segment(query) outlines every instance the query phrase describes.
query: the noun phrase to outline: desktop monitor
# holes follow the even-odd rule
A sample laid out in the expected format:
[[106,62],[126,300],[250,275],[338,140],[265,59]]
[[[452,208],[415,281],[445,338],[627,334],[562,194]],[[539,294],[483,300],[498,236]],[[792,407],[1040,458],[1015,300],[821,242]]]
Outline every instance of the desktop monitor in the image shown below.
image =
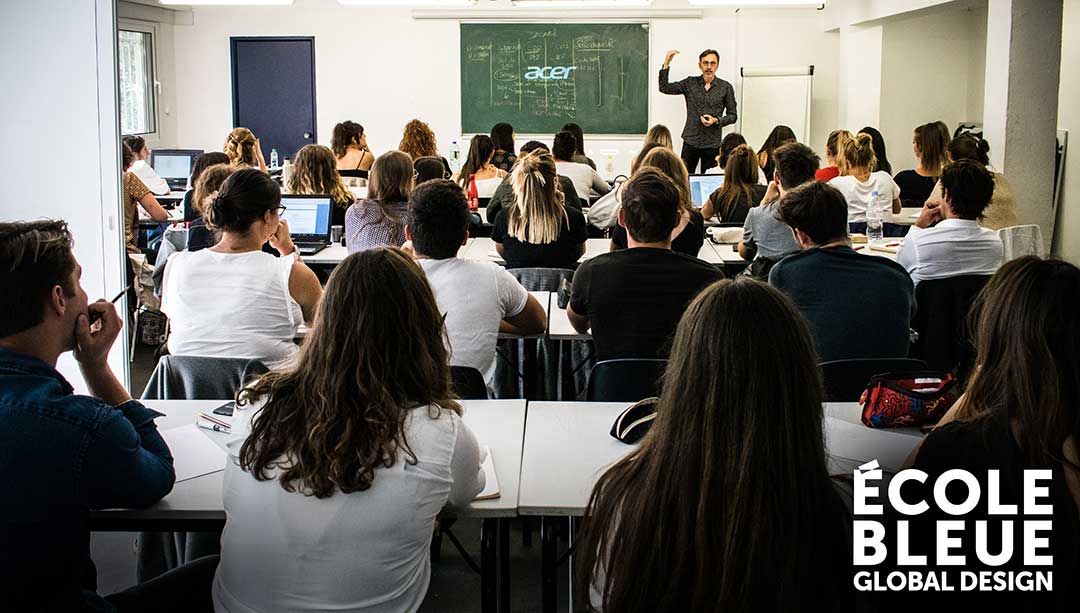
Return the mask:
[[286,209],[281,218],[287,221],[293,242],[302,243],[329,242],[330,235],[331,215],[333,203],[331,195],[282,195],[281,203]]
[[171,189],[176,190],[182,190],[186,188],[187,184],[195,159],[202,154],[203,150],[183,149],[159,149],[151,151],[150,165],[161,178],[165,179]]
[[690,186],[691,198],[695,206],[699,209],[703,207],[712,193],[723,184],[724,179],[724,175],[720,174],[695,174],[689,176],[690,182]]

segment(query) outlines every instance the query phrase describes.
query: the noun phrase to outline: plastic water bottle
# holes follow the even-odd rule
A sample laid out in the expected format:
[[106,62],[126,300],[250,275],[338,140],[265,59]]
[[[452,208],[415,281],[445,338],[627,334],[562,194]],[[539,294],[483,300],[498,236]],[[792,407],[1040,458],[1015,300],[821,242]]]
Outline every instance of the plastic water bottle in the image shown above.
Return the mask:
[[876,189],[871,193],[871,198],[868,204],[866,214],[866,234],[867,238],[870,243],[881,241],[883,237],[883,213],[880,194]]
[[460,165],[461,151],[459,144],[457,140],[452,140],[451,151],[451,165],[454,171],[460,169]]
[[289,158],[285,158],[282,165],[282,172],[281,177],[282,181],[282,185],[287,188],[288,187],[288,183],[293,171],[293,166]]
[[277,168],[278,166],[279,158],[278,153],[276,149],[272,149],[270,156],[270,168]]

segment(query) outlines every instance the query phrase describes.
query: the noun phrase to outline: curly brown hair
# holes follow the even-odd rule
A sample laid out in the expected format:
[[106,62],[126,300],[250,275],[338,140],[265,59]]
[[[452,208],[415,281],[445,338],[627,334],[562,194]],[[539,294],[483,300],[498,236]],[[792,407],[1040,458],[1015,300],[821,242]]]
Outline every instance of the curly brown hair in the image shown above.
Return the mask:
[[403,137],[397,149],[410,155],[414,160],[424,156],[438,156],[435,134],[426,123],[418,119],[413,119],[407,123],[404,129]]
[[410,465],[418,461],[405,436],[405,421],[413,408],[426,407],[429,418],[437,418],[443,409],[461,414],[461,407],[453,392],[443,319],[425,275],[413,259],[397,248],[378,248],[351,254],[336,268],[327,285],[311,331],[292,370],[268,374],[238,394],[238,407],[266,398],[253,421],[251,432],[240,451],[240,466],[260,481],[277,479],[284,490],[327,499],[339,490],[346,494],[370,489],[378,468],[394,467],[402,452]]
[[316,144],[308,144],[301,148],[297,154],[294,168],[287,185],[289,193],[301,195],[331,195],[335,206],[346,208],[355,201],[355,196],[344,183],[336,168],[336,158],[330,148]]

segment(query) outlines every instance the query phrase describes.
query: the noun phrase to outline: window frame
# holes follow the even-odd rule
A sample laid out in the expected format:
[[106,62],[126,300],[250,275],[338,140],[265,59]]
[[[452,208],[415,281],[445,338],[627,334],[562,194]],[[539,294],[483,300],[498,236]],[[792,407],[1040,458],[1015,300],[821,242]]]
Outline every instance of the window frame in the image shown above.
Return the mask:
[[119,36],[122,31],[145,34],[149,36],[150,58],[149,66],[150,72],[149,92],[150,96],[149,104],[150,108],[149,117],[150,122],[149,131],[143,132],[124,133],[121,125],[121,136],[142,136],[146,141],[154,142],[158,140],[160,128],[159,103],[161,84],[158,78],[158,55],[157,42],[159,38],[158,26],[154,24],[123,20],[119,20],[117,27],[117,43],[118,55],[117,59],[118,123],[120,123],[119,110],[122,106],[119,90]]

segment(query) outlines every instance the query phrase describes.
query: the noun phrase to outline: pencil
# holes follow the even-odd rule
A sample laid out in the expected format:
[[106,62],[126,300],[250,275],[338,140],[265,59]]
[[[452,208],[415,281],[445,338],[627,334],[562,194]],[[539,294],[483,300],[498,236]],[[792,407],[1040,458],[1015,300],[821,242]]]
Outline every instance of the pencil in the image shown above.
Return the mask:
[[[121,298],[133,287],[130,284],[122,289],[109,303],[114,304]],[[100,319],[102,315],[99,313],[91,313],[89,317],[89,324],[91,325]]]

